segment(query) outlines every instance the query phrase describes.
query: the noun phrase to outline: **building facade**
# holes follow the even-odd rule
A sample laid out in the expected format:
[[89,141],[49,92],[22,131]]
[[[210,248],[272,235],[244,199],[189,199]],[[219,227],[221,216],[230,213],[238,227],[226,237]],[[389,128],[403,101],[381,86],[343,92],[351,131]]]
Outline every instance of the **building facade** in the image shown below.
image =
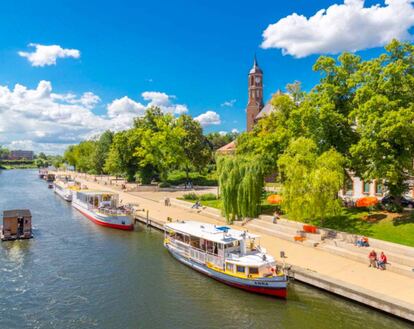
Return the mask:
[[23,150],[11,150],[9,156],[8,154],[8,159],[11,160],[24,160],[22,159],[29,160],[33,160],[34,158],[34,153],[33,151]]

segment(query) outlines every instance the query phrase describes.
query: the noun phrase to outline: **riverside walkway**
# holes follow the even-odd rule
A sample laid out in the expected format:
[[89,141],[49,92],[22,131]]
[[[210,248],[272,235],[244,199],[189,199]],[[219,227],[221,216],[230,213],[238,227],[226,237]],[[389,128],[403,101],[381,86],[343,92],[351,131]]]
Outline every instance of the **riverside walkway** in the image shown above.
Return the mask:
[[[387,271],[382,271],[368,267],[368,256],[366,264],[327,252],[322,249],[313,248],[258,232],[253,229],[249,228],[250,233],[258,233],[261,237],[261,244],[272,254],[278,258],[280,251],[284,251],[286,255],[285,261],[293,267],[296,279],[300,280],[329,291],[346,297],[378,309],[409,320],[414,321],[414,278]],[[166,207],[162,202],[159,192],[125,192],[111,185],[106,185],[94,181],[93,177],[75,175],[76,179],[90,188],[118,192],[123,203],[131,203],[138,204],[140,209],[145,209],[141,216],[145,218],[147,209],[150,218],[156,220],[160,223],[165,223],[168,216],[174,220],[184,220],[189,219],[217,224],[223,224],[223,219],[214,219],[201,213],[196,213],[181,207]]]

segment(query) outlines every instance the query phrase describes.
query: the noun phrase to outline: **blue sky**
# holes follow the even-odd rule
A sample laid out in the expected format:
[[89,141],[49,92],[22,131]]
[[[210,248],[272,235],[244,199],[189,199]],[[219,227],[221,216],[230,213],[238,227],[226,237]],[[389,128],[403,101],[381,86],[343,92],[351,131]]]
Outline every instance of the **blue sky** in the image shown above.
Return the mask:
[[[364,31],[363,20],[357,18],[343,23],[350,28],[341,38],[341,26],[337,27],[338,38],[327,35],[322,37],[338,19],[334,16],[315,29],[305,24],[300,31],[287,21],[273,31],[266,50],[259,46],[264,40],[262,35],[268,26],[294,13],[308,17],[334,4],[343,5],[343,1],[313,1],[305,0],[283,1],[182,1],[131,1],[127,0],[109,1],[5,1],[0,6],[0,80],[0,84],[11,92],[16,84],[25,86],[27,90],[36,90],[40,81],[48,81],[51,86],[44,88],[57,95],[92,93],[101,99],[85,107],[99,117],[106,117],[109,103],[125,97],[145,107],[153,98],[142,99],[143,92],[160,92],[170,96],[168,102],[173,107],[178,104],[185,106],[189,114],[195,117],[208,111],[214,112],[220,117],[211,124],[205,124],[206,131],[245,130],[245,108],[247,100],[247,76],[255,53],[264,72],[265,94],[267,100],[275,90],[295,80],[301,81],[305,89],[310,89],[320,78],[310,69],[319,54],[348,50],[359,50],[364,57],[376,56],[384,42],[381,33],[371,33],[376,23],[369,25],[359,38],[358,31]],[[32,97],[27,96],[15,104],[0,101],[0,119],[4,119],[0,131],[0,144],[32,147],[52,152],[61,151],[64,146],[99,130],[99,124],[88,130],[88,122],[80,124],[70,136],[62,138],[63,130],[48,131],[50,125],[42,122],[37,130],[35,120],[25,129],[35,133],[10,131],[10,113],[21,105],[27,113],[34,105],[33,116],[43,116],[36,104],[25,107]],[[28,58],[20,56],[18,52],[34,52],[36,47],[29,47],[31,43],[42,45],[58,45],[65,49],[77,49],[80,53],[79,58],[57,58],[55,65],[33,66]],[[395,26],[395,37],[405,38],[413,23],[408,16],[389,19]],[[55,113],[41,121],[54,119],[66,129],[70,129],[70,120],[62,122],[63,115]],[[409,0],[391,0],[401,4],[395,11],[404,16],[402,4],[412,7]],[[362,0],[347,0],[348,4],[354,2],[353,13],[357,13]],[[382,1],[365,1],[365,9],[376,3],[385,6]],[[222,106],[223,102],[236,100],[233,106]],[[356,33],[355,42],[347,39],[351,33]],[[314,42],[310,49],[303,46],[306,41]],[[66,111],[78,111],[77,107],[68,107]],[[117,107],[114,113],[119,113],[125,109]],[[94,121],[95,116],[91,115],[84,118]],[[106,120],[102,127],[112,127]],[[325,41],[319,47],[319,38]],[[117,121],[115,128],[123,126]],[[54,102],[61,102],[56,95]],[[48,99],[45,106],[51,105]]]

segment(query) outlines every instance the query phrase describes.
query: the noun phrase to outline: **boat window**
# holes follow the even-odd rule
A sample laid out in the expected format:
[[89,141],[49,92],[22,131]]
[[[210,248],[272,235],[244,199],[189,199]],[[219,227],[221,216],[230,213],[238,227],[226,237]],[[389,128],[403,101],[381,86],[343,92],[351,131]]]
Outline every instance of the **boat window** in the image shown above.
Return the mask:
[[249,270],[249,274],[259,274],[259,269],[256,267],[250,267]]
[[190,236],[190,245],[195,248],[200,249],[201,249],[200,244],[200,238],[192,236]]
[[102,197],[102,201],[110,201],[111,199],[111,195],[107,194],[103,194]]
[[234,271],[234,264],[230,263],[226,263],[226,267],[227,271],[235,272]]
[[238,265],[236,269],[238,273],[245,273],[245,267],[244,266],[240,266]]

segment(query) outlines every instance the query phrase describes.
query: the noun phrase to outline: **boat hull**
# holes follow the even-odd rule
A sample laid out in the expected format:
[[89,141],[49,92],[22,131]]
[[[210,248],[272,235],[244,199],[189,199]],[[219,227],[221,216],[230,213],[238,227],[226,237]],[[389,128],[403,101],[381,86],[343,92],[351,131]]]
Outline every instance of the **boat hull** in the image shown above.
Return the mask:
[[245,279],[229,275],[215,270],[182,255],[167,244],[165,246],[172,256],[182,263],[190,267],[199,272],[225,284],[231,286],[254,293],[271,296],[284,299],[287,298],[287,281],[285,277],[279,277],[255,279]]
[[[113,219],[116,217],[105,217],[105,218],[100,216],[94,212],[84,208],[76,203],[72,202],[72,206],[85,216],[87,218],[96,224],[99,225],[110,228],[122,230],[127,230],[129,231],[134,229],[134,227],[132,223],[124,224],[111,222],[111,219]],[[130,218],[126,216],[117,216],[116,219],[122,221],[122,218],[125,218],[126,221],[131,222]]]

